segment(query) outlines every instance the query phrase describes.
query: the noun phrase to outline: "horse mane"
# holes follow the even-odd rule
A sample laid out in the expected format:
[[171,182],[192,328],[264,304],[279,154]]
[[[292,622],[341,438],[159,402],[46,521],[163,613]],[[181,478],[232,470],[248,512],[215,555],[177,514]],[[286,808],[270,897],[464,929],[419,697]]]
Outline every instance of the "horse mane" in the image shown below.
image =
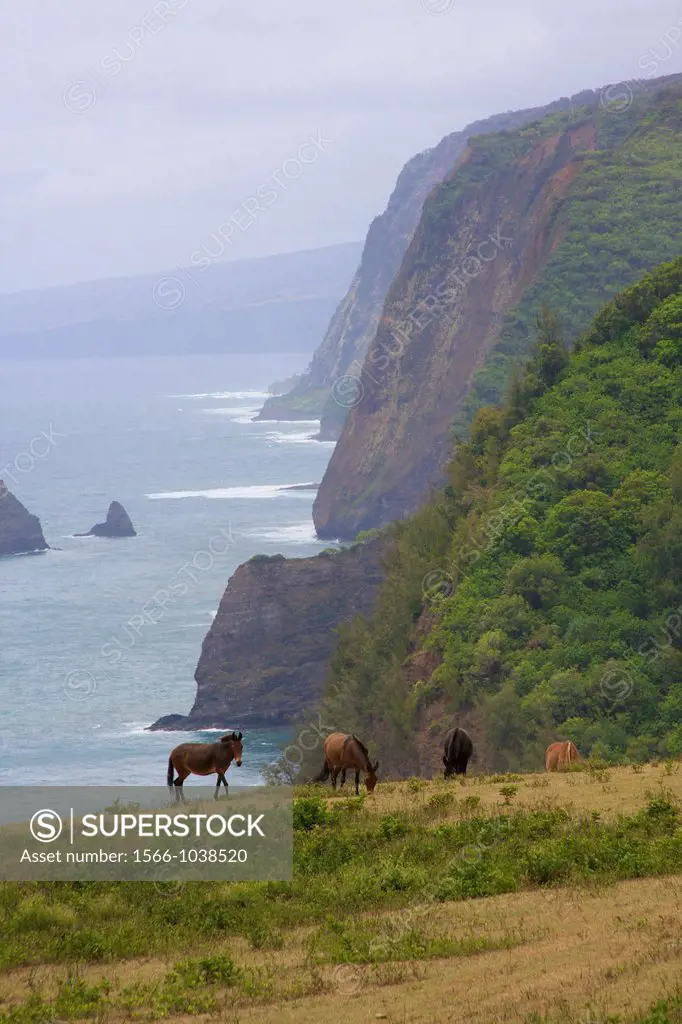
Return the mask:
[[368,750],[362,741],[354,734],[352,734],[352,738],[357,744],[360,748],[363,753],[369,758]]
[[360,739],[354,734],[352,734],[352,738],[356,743],[362,752],[365,758],[366,766],[371,767],[371,761],[369,755],[368,749]]

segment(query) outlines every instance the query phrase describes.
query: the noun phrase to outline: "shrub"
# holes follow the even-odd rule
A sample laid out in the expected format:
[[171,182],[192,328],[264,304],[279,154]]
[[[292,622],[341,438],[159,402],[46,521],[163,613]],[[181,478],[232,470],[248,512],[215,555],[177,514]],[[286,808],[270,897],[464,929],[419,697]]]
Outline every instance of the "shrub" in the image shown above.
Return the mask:
[[294,801],[293,808],[293,830],[307,831],[329,823],[330,815],[325,802],[320,797],[304,797]]

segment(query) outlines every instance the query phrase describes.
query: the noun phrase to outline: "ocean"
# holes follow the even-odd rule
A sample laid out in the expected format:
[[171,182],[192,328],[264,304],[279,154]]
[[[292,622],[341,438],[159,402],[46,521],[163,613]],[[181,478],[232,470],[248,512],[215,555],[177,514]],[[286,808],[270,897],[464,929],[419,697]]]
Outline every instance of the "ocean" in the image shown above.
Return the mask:
[[[7,486],[41,521],[50,552],[0,559],[0,785],[164,785],[169,750],[179,741],[215,739],[212,733],[148,733],[144,728],[163,714],[189,712],[195,696],[194,673],[202,644],[228,581],[238,565],[257,553],[307,556],[327,546],[316,539],[312,523],[313,490],[286,490],[289,485],[320,481],[334,445],[310,440],[317,423],[252,422],[270,382],[301,371],[309,360],[306,355],[206,357],[156,359],[52,361],[0,364],[3,386],[0,406],[1,472]],[[245,732],[243,766],[231,766],[227,781],[250,785],[261,783],[261,768],[276,759],[289,738],[286,730]],[[128,512],[139,536],[120,540],[73,536],[104,520],[110,501],[120,500]],[[164,590],[172,595],[160,609],[156,595]]]

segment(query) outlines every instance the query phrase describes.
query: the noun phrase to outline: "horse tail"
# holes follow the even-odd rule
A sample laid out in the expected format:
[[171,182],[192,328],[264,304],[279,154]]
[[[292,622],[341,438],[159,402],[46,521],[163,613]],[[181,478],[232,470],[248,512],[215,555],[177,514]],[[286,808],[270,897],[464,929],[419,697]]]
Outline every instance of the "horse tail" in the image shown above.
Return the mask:
[[315,782],[324,782],[329,778],[330,774],[330,770],[328,762],[325,760],[323,767],[320,772],[313,780]]
[[172,787],[173,783],[174,769],[172,757],[169,757],[168,765],[167,780],[167,785]]

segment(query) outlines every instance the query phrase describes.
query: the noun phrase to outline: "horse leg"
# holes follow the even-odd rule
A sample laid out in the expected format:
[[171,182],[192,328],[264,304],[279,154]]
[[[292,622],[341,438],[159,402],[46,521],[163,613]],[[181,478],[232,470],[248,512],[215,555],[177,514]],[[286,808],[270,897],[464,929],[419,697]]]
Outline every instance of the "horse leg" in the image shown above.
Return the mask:
[[340,788],[341,788],[345,785],[346,779],[346,769],[344,768],[341,773],[341,777]]
[[334,790],[336,790],[336,785],[337,779],[340,769],[336,767],[332,769],[332,785]]
[[217,800],[219,799],[219,791],[221,783],[223,784],[227,793],[228,789],[228,785],[225,778],[224,772],[217,772],[217,780],[216,787],[214,795],[214,799]]
[[192,773],[184,768],[178,771],[178,775],[173,784],[175,788],[176,796],[176,802],[180,800],[185,801],[183,786],[185,779]]
[[355,783],[356,795],[359,795],[359,787],[360,771],[356,769],[355,774]]

